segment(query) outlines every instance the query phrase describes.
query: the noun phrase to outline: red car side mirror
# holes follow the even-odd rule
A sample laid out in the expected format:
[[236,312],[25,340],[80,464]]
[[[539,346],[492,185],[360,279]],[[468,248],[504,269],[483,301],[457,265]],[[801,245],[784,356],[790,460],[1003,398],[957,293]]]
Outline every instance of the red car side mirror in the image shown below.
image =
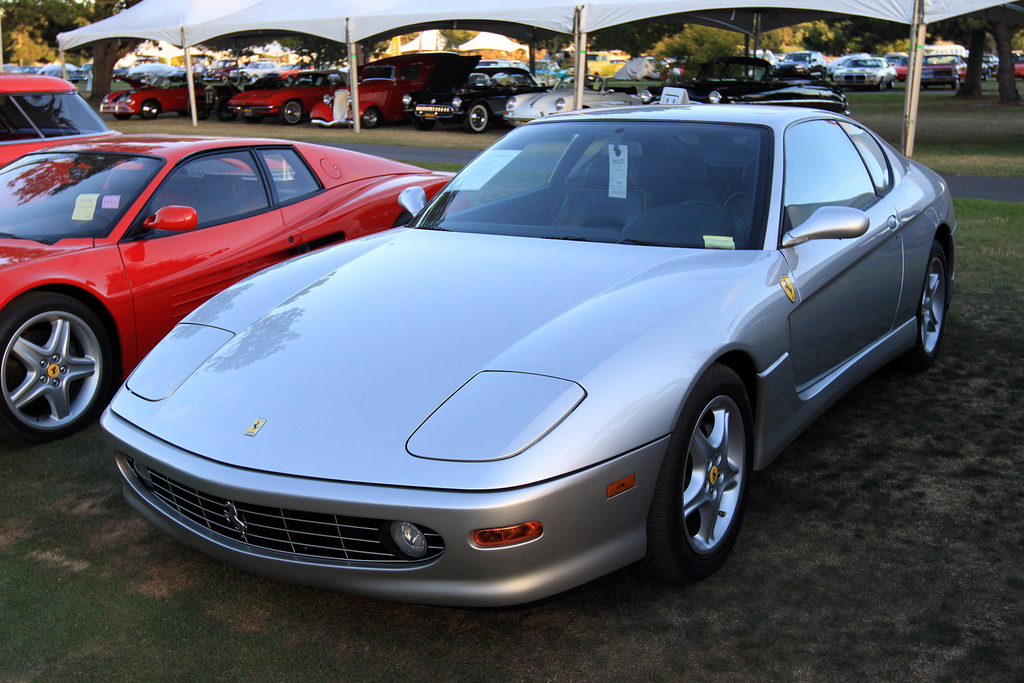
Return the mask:
[[197,212],[193,207],[170,205],[161,208],[154,214],[145,219],[144,226],[149,229],[172,231],[188,231],[196,228],[198,221]]

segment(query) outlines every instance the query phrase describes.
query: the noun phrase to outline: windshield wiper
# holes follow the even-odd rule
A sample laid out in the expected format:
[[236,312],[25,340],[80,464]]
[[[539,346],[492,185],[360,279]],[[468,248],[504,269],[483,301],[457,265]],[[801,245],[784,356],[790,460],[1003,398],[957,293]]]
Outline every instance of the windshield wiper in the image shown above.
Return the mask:
[[0,238],[13,239],[17,239],[35,241],[45,245],[52,245],[53,241],[46,238],[36,238],[19,235],[8,233],[0,233]]

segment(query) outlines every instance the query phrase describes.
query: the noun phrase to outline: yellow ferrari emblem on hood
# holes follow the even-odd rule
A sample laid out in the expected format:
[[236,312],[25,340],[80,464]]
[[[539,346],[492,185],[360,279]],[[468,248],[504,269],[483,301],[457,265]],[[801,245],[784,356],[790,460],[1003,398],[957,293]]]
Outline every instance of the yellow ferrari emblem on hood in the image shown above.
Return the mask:
[[780,279],[779,283],[782,288],[790,300],[790,301],[795,303],[795,288],[791,280],[788,276],[784,276]]
[[244,435],[251,436],[255,436],[262,427],[266,422],[266,420],[262,418],[258,418],[252,422],[252,423],[246,431]]

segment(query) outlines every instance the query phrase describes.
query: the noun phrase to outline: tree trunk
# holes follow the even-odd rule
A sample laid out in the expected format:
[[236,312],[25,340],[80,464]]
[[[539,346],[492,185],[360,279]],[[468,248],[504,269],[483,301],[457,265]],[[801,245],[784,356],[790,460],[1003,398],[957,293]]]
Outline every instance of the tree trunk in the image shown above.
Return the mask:
[[133,40],[116,40],[96,44],[93,48],[92,90],[90,96],[90,100],[96,107],[111,90],[112,72],[115,64],[137,46],[139,41]]
[[1018,103],[1022,100],[1015,84],[1013,57],[1011,40],[1015,32],[1015,27],[1011,27],[1008,23],[1000,21],[989,21],[989,30],[995,41],[999,64],[997,78],[998,82],[999,98],[1001,103]]
[[979,29],[971,33],[970,37],[966,76],[957,93],[957,97],[966,98],[978,98],[982,96],[981,78],[986,37],[985,29]]

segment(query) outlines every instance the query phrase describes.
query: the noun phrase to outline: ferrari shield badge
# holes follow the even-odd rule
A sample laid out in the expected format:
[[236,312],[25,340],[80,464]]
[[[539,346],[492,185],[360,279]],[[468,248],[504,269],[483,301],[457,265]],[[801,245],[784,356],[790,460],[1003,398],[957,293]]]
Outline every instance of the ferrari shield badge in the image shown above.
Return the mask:
[[795,303],[795,289],[791,280],[788,276],[784,276],[780,279],[779,283],[791,302]]
[[248,428],[245,433],[246,436],[255,436],[262,427],[266,422],[266,420],[262,418],[257,418],[252,422]]

